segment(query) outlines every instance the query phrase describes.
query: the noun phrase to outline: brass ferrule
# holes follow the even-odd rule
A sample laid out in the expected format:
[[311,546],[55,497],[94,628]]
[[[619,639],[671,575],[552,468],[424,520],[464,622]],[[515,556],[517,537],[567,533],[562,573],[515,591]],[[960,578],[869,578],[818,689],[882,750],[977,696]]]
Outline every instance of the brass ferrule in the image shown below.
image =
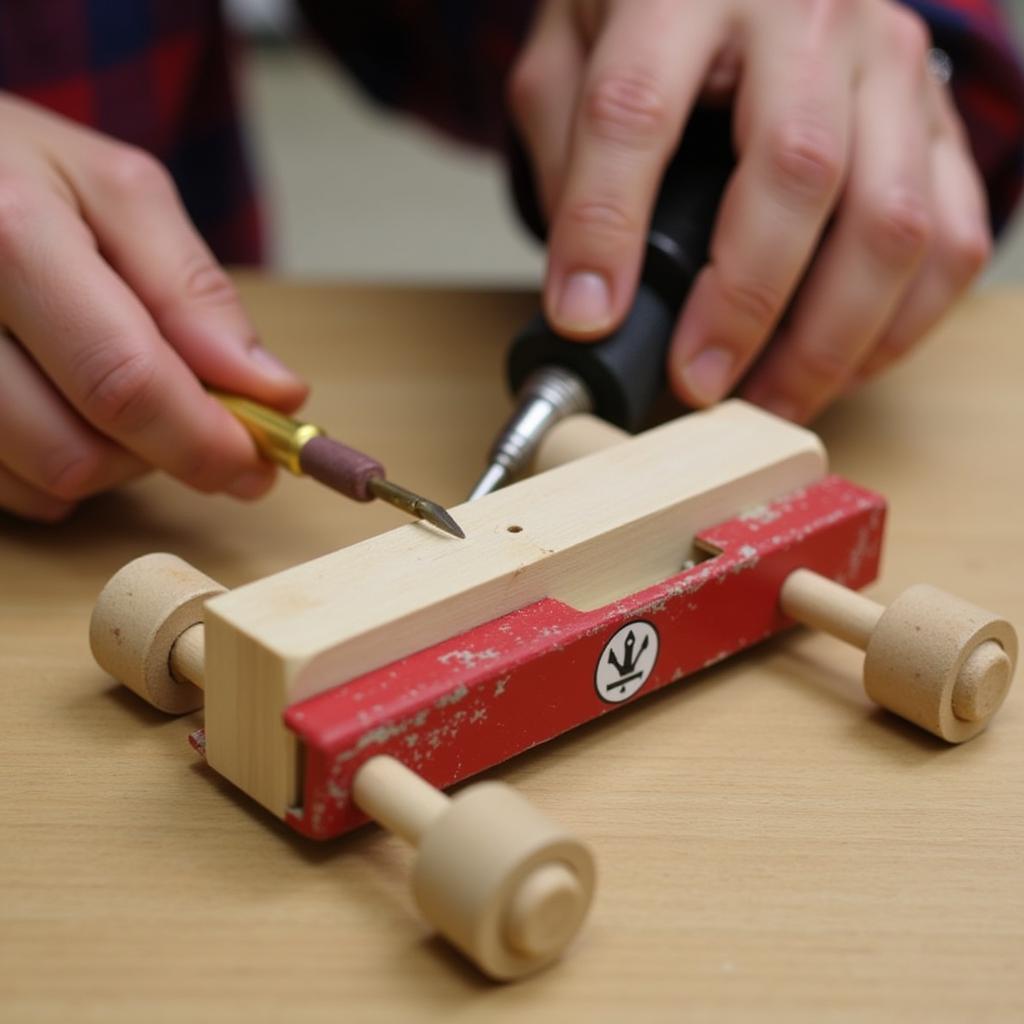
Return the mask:
[[295,475],[303,475],[299,457],[301,450],[308,441],[323,434],[322,428],[296,420],[282,413],[241,397],[217,391],[211,390],[211,394],[219,400],[239,421],[251,435],[261,455],[287,469]]

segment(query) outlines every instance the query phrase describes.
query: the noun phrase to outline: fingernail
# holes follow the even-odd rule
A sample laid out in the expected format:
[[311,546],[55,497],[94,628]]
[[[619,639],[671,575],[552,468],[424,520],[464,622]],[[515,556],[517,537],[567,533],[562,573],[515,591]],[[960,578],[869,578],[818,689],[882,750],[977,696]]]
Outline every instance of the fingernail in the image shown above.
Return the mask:
[[249,358],[256,364],[262,373],[277,379],[292,382],[297,382],[301,379],[274,355],[266,349],[259,345],[255,345],[248,350]]
[[225,487],[225,491],[235,497],[246,500],[254,499],[263,495],[273,484],[276,474],[263,470],[249,470],[238,475]]
[[703,403],[709,404],[722,398],[729,388],[736,359],[732,351],[716,346],[712,346],[702,350],[683,367],[682,376],[687,388],[696,399]]
[[560,327],[583,331],[598,331],[609,322],[611,315],[611,298],[608,285],[604,277],[594,272],[576,272],[568,277],[563,285],[556,309],[556,318]]

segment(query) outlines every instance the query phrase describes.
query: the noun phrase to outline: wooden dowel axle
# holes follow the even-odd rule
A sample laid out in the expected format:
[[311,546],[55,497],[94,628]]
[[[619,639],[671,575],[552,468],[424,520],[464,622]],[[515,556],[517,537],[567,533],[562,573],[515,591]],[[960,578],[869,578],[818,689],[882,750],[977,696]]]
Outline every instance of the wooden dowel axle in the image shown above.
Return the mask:
[[449,798],[394,758],[383,754],[366,761],[354,776],[353,797],[363,811],[418,849],[412,880],[413,894],[425,917],[485,972],[498,980],[510,980],[536,971],[555,960],[577,932],[589,908],[594,890],[594,866],[586,847],[541,814],[511,788],[496,782],[476,784]]
[[381,825],[414,846],[418,846],[423,836],[450,805],[449,798],[394,758],[387,756],[377,756],[365,762],[353,778],[352,796],[362,810]]
[[867,648],[869,640],[884,612],[884,606],[867,597],[810,570],[798,569],[790,574],[784,582],[780,594],[780,603],[785,614],[803,624],[830,634],[862,650]]
[[923,584],[911,587],[886,607],[812,571],[800,568],[789,575],[782,585],[779,604],[785,614],[797,621],[829,633],[865,651],[864,682],[867,693],[876,702],[949,742],[962,742],[981,732],[1001,705],[1011,685],[1017,654],[1017,636],[1009,623],[991,613],[943,591]]
[[182,682],[191,684],[201,690],[205,690],[205,626],[200,622],[189,627],[180,635],[171,648],[169,662],[171,674]]

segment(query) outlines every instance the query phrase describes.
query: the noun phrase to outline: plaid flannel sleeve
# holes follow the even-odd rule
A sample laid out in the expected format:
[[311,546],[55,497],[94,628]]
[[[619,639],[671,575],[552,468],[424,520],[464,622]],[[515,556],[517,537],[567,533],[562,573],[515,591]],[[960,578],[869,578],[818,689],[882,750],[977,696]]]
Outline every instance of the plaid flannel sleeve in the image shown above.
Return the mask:
[[112,137],[143,148],[157,156],[171,171],[189,214],[222,262],[256,263],[261,257],[261,222],[237,108],[230,56],[231,46],[217,3],[206,0],[133,0],[129,3],[91,0],[0,0],[0,90],[30,101]]
[[1020,197],[1024,172],[1024,75],[1005,15],[996,0],[903,0],[929,23],[936,46],[948,54],[951,61],[951,85],[955,101],[963,119],[974,156],[986,183],[993,229],[998,232],[1005,226]]
[[[221,259],[235,263],[257,260],[261,249],[261,222],[237,111],[231,72],[231,49],[217,5],[209,0],[138,0],[130,4],[112,4],[104,0],[0,0],[0,88],[153,152],[171,168],[189,212]],[[537,0],[347,0],[343,4],[319,0],[299,0],[312,26],[377,101],[413,113],[462,140],[499,147],[507,139],[503,85],[527,30]],[[1024,169],[1024,76],[997,0],[903,0],[929,22],[937,45],[949,54],[953,68],[952,87],[989,194],[994,227],[1002,227],[1019,197]]]
[[[344,5],[315,0],[299,0],[314,30],[377,101],[419,116],[449,134],[474,143],[499,147],[506,138],[503,85],[530,21],[537,0],[508,0],[484,3],[479,0],[349,0]],[[929,23],[936,44],[951,58],[953,95],[966,125],[971,147],[987,185],[993,228],[1004,226],[1020,195],[1024,164],[1024,79],[1007,24],[996,0],[903,0]]]

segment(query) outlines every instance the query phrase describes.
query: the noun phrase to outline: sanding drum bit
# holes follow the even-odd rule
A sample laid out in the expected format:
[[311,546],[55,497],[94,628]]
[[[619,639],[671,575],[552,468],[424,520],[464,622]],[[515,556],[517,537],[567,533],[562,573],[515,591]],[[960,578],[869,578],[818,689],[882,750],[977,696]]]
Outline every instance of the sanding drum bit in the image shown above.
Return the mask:
[[307,475],[355,501],[366,502],[377,498],[458,538],[464,538],[465,534],[444,507],[388,480],[384,466],[375,459],[329,437],[317,426],[294,419],[280,412],[239,396],[211,390],[212,394],[239,420],[253,438],[261,455],[297,475]]

